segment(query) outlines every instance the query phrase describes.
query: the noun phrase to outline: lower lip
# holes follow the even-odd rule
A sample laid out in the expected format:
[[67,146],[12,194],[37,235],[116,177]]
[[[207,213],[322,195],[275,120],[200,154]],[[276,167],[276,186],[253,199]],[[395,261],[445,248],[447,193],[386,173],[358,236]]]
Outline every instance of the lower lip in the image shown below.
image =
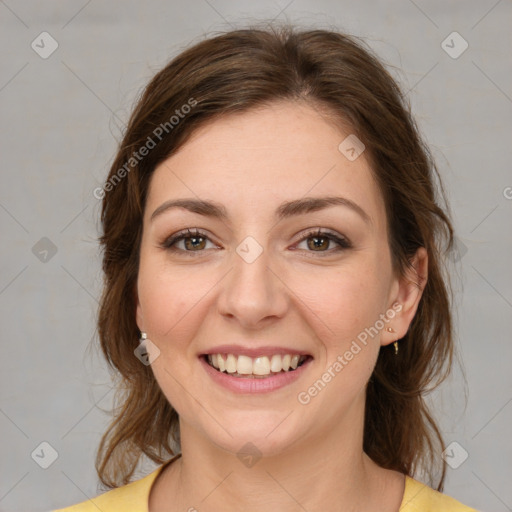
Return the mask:
[[259,393],[264,393],[274,391],[294,382],[299,379],[312,361],[312,358],[308,358],[303,364],[293,371],[284,372],[264,378],[253,378],[235,377],[223,372],[217,370],[207,363],[204,357],[199,357],[201,362],[206,371],[212,378],[216,382],[227,389],[236,393],[244,393],[248,394]]

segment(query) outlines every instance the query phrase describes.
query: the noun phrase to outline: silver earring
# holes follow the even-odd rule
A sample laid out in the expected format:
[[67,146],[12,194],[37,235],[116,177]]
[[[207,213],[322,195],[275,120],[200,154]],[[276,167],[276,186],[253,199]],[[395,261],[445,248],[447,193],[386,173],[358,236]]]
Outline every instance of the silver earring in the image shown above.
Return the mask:
[[142,331],[141,332],[139,340],[141,342],[147,339],[147,333]]

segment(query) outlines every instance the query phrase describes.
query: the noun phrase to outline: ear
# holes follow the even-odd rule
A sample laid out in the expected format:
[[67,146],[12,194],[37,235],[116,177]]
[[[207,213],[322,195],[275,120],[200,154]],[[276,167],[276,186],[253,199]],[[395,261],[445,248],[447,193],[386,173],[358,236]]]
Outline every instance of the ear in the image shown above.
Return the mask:
[[144,327],[144,323],[142,309],[138,295],[137,282],[134,286],[133,291],[134,299],[136,306],[136,322],[138,327],[140,331],[145,331]]
[[396,313],[392,320],[386,325],[391,328],[396,332],[388,332],[386,327],[382,333],[381,340],[381,345],[387,345],[405,336],[415,315],[428,278],[428,254],[425,248],[420,247],[410,261],[412,266],[406,268],[405,275],[397,278],[390,301],[392,308]]

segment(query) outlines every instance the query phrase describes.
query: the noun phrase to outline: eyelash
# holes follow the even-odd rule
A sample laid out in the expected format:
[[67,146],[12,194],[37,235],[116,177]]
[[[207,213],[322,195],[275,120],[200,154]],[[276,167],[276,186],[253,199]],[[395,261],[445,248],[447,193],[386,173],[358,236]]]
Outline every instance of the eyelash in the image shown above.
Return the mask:
[[[197,229],[191,230],[189,229],[181,231],[165,239],[160,245],[161,248],[174,252],[179,252],[184,253],[188,256],[195,257],[205,250],[193,251],[189,251],[178,249],[174,246],[178,241],[194,238],[202,238],[211,241],[206,233],[201,231]],[[326,251],[307,251],[305,252],[318,253],[320,257],[330,255],[334,252],[337,252],[352,248],[352,244],[347,238],[339,236],[329,231],[323,231],[319,228],[307,232],[303,236],[297,243],[298,244],[310,238],[325,238],[338,244],[338,248]]]

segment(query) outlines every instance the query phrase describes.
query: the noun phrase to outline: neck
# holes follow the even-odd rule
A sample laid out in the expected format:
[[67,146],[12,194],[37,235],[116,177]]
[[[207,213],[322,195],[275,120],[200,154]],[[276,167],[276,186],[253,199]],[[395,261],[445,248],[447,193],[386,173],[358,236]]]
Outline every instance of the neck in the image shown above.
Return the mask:
[[[250,512],[260,511],[265,507],[287,512],[302,510],[339,510],[342,503],[343,510],[398,510],[403,492],[403,476],[380,468],[367,457],[362,448],[362,422],[354,428],[354,422],[350,426],[341,424],[328,432],[317,432],[308,439],[304,439],[276,455],[261,458],[255,462],[248,460],[247,466],[234,454],[214,445],[194,428],[180,422],[182,456],[170,466],[171,471],[165,483],[166,502],[174,504],[176,510],[222,510],[226,512],[243,510]],[[397,494],[397,484],[400,488]]]

